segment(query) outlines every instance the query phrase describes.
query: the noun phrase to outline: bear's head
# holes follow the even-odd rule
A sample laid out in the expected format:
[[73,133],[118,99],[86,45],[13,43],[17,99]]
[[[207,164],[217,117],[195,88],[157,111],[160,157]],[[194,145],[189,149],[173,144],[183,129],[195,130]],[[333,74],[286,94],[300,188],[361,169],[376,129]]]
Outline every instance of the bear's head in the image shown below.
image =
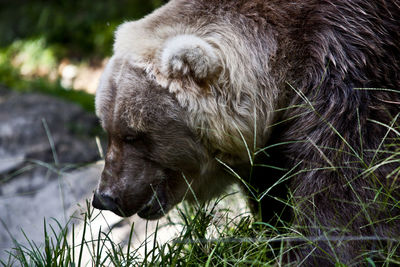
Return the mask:
[[259,81],[265,85],[266,81],[258,79],[254,64],[257,56],[250,53],[244,58],[237,50],[246,47],[246,40],[237,37],[234,42],[230,37],[235,36],[234,29],[224,29],[222,36],[209,29],[199,30],[182,29],[182,25],[174,25],[163,20],[162,9],[139,21],[125,23],[117,30],[113,56],[108,63],[100,81],[96,97],[96,112],[108,136],[108,147],[105,159],[105,167],[93,200],[94,208],[110,210],[121,216],[129,216],[136,213],[147,219],[156,219],[162,216],[176,204],[183,200],[206,200],[218,194],[236,179],[234,173],[238,176],[246,175],[252,158],[251,154],[264,143],[268,135],[268,126],[272,119],[271,111],[275,101],[276,90],[259,91]]
[[150,78],[146,72],[126,58],[112,57],[103,75],[96,99],[96,109],[102,125],[108,135],[108,147],[105,159],[105,167],[93,201],[93,206],[102,209],[108,209],[122,216],[129,216],[138,212],[140,216],[149,219],[158,218],[183,199],[206,198],[212,193],[205,179],[217,176],[221,177],[226,176],[215,164],[209,156],[209,152],[200,140],[198,135],[189,126],[188,114],[178,103],[174,95],[163,88]]

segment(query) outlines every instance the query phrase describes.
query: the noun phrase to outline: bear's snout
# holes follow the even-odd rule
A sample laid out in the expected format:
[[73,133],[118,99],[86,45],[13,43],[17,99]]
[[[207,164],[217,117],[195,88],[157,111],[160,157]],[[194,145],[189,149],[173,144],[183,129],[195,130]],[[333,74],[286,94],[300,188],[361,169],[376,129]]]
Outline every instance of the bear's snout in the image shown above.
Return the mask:
[[97,209],[104,210],[109,210],[114,212],[119,210],[118,199],[102,194],[94,193],[93,199],[92,202],[92,206]]

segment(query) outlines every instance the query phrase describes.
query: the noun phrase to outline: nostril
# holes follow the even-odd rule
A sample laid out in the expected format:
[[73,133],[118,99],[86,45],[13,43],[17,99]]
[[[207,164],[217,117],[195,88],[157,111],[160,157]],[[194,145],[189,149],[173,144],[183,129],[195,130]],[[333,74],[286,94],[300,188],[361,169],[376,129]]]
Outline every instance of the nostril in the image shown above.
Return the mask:
[[95,193],[93,197],[92,204],[93,207],[97,209],[103,210],[107,210],[114,211],[118,209],[118,203],[117,199],[111,197],[106,195],[102,194]]

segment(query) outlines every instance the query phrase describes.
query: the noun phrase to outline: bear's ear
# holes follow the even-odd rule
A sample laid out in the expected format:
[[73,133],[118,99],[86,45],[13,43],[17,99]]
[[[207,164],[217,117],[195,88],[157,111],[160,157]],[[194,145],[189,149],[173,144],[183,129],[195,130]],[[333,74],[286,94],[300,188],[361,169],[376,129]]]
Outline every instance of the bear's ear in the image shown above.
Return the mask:
[[194,35],[178,35],[166,41],[161,52],[160,64],[161,62],[160,70],[162,74],[169,78],[179,78],[185,76],[191,76],[192,78],[202,80],[216,74],[220,68],[221,64],[214,47],[213,47],[206,41]]

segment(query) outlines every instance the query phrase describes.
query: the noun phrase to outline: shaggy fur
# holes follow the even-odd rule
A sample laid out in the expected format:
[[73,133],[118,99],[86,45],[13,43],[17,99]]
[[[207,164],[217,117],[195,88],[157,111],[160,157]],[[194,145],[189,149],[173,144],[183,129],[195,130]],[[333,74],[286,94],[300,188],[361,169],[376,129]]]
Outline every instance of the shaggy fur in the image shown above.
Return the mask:
[[[236,179],[223,170],[228,166],[243,177],[261,194],[282,177],[288,177],[261,200],[263,220],[268,221],[282,206],[275,197],[286,197],[287,188],[292,195],[293,226],[307,238],[318,238],[313,244],[301,243],[287,253],[286,262],[301,262],[306,266],[319,266],[338,262],[356,264],[363,260],[363,253],[380,258],[371,252],[391,242],[351,241],[354,236],[385,238],[400,237],[399,221],[390,219],[400,215],[398,206],[399,184],[399,144],[400,80],[400,2],[396,0],[380,0],[374,1],[352,0],[235,1],[231,0],[174,0],[141,20],[125,23],[117,29],[113,56],[102,78],[96,98],[97,113],[111,138],[104,174],[96,194],[109,198],[126,215],[142,211],[143,217],[157,218],[163,214],[154,203],[149,184],[157,183],[157,195],[162,199],[161,210],[165,212],[187,196],[188,183],[203,200],[213,196]],[[130,131],[151,134],[143,146],[143,155],[121,133],[121,125]],[[258,162],[279,168],[256,168],[250,178],[250,165]],[[151,158],[148,169],[141,159],[149,153]],[[116,209],[115,205],[105,206],[94,200],[100,208]],[[134,190],[141,200],[136,200],[128,190]],[[132,174],[138,168],[141,175]],[[158,155],[152,151],[156,146]]]

